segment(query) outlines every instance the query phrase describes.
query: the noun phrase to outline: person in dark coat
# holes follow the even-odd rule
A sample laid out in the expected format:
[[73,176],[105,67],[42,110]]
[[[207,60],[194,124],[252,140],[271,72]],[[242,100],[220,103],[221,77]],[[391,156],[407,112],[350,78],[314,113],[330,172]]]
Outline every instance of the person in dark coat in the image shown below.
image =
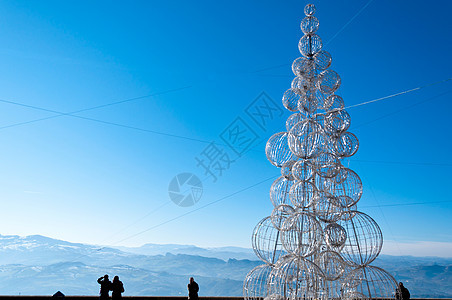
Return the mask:
[[399,282],[399,284],[396,290],[396,299],[399,300],[408,300],[410,299],[410,295],[409,290],[405,287],[404,286],[402,282]]
[[190,280],[188,286],[187,286],[189,294],[188,299],[193,300],[198,300],[198,295],[199,287],[197,283],[195,282],[193,277],[190,277]]
[[104,275],[104,276],[99,278],[97,281],[101,286],[100,289],[100,300],[108,300],[109,298],[109,292],[111,289],[111,282],[109,279],[108,275]]
[[122,299],[122,295],[121,294],[125,291],[123,285],[123,283],[119,280],[119,276],[115,276],[112,283],[111,287],[112,293],[112,300],[115,300]]

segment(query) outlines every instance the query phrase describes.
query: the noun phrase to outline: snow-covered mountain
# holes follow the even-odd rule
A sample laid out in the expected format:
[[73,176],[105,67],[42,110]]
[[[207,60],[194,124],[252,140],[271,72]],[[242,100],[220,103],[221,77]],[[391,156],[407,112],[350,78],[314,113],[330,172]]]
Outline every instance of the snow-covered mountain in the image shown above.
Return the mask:
[[[200,294],[213,296],[230,295],[241,295],[243,279],[248,271],[261,263],[257,261],[230,259],[220,259],[225,257],[224,251],[211,251],[220,253],[217,258],[213,255],[208,255],[209,250],[198,248],[199,252],[205,252],[209,257],[194,255],[180,254],[190,251],[175,251],[179,249],[197,248],[193,246],[173,245],[155,245],[160,249],[156,252],[147,252],[151,247],[130,248],[130,252],[123,251],[113,248],[74,243],[53,239],[37,235],[24,237],[16,236],[0,236],[0,294],[44,295],[52,294],[58,290],[71,295],[94,295],[98,293],[99,286],[96,281],[98,277],[108,274],[112,277],[118,274],[126,287],[126,295],[186,295],[186,285],[190,276],[195,276],[201,287]],[[245,256],[236,250],[236,258]],[[160,253],[153,255],[137,254],[141,253]]]
[[[200,296],[241,296],[244,277],[250,270],[261,263],[255,257],[251,249],[233,247],[215,248],[203,248],[187,245],[165,245],[149,244],[135,248],[119,247],[115,248],[73,243],[36,235],[27,237],[11,236],[0,236],[0,294],[9,295],[50,295],[59,290],[68,295],[97,295],[99,286],[95,280],[106,273],[112,277],[117,274],[124,283],[126,291],[124,295],[186,295],[186,285],[190,276],[194,276],[200,286]],[[403,257],[380,255],[374,264],[384,268],[405,284],[410,290],[412,298],[452,298],[452,259],[429,257]]]
[[206,257],[217,258],[224,260],[232,259],[239,259],[258,260],[253,250],[248,248],[234,247],[201,248],[193,245],[164,244],[146,244],[140,247],[114,247],[117,249],[130,253],[146,255],[163,255],[167,253],[176,254],[181,254],[194,255]]

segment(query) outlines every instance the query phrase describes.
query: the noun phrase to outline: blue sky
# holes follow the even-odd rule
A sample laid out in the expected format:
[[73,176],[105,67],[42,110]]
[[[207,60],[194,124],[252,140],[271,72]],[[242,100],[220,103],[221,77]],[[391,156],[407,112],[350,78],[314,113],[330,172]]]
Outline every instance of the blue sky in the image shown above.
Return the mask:
[[[297,45],[302,33],[299,26],[306,1],[230,1],[226,2],[186,1],[2,1],[0,7],[0,154],[2,169],[0,176],[0,195],[3,205],[0,211],[0,233],[24,235],[39,234],[70,241],[108,245],[140,245],[146,243],[177,243],[204,246],[251,246],[250,237],[256,222],[272,213],[268,190],[280,171],[265,159],[264,143],[273,133],[284,130],[285,119],[292,113],[286,110],[261,128],[245,112],[263,92],[282,109],[281,98],[293,78],[291,62],[300,56]],[[384,253],[449,256],[452,250],[450,219],[452,204],[449,188],[452,170],[450,120],[452,81],[440,82],[451,77],[450,1],[414,1],[380,1],[315,1],[324,48],[333,56],[332,69],[340,74],[343,83],[338,93],[349,106],[419,87],[418,91],[349,109],[352,120],[350,131],[356,134],[360,142],[359,153],[344,163],[358,173],[364,183],[364,193],[358,207],[379,222],[386,241]],[[178,207],[168,197],[168,184],[175,175],[184,172],[194,173],[203,181],[203,196],[193,207]],[[223,142],[220,135],[238,117],[254,131],[256,148],[240,157]],[[206,176],[196,161],[211,141],[234,161],[216,180]],[[124,100],[130,101],[77,113],[75,118],[68,113]]]

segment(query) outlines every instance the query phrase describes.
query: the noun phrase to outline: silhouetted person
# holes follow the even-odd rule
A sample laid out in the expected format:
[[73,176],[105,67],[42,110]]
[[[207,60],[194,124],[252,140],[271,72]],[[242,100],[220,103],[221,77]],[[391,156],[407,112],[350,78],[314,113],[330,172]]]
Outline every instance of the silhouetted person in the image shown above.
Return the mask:
[[199,287],[197,283],[195,282],[193,277],[190,277],[190,282],[187,287],[188,289],[189,294],[188,299],[193,300],[198,300],[198,295]]
[[399,284],[396,290],[396,299],[399,300],[409,300],[410,298],[410,294],[407,288],[405,287],[404,287],[402,282],[399,282]]
[[111,287],[112,293],[112,300],[118,299],[122,299],[122,295],[121,295],[124,291],[123,283],[119,280],[119,276],[115,276],[112,283]]
[[102,277],[101,277],[96,281],[101,285],[100,290],[100,300],[108,300],[109,298],[109,291],[111,290],[111,286],[112,284],[109,279],[107,274]]

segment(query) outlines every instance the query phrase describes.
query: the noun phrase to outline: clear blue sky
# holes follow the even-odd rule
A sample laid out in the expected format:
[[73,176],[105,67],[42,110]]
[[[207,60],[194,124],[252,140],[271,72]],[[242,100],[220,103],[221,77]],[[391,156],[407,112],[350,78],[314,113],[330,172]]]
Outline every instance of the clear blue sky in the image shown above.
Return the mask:
[[[264,142],[274,133],[283,130],[288,110],[261,129],[246,115],[246,108],[264,91],[282,110],[281,98],[293,78],[290,65],[299,55],[297,45],[302,33],[299,26],[306,1],[79,1],[0,1],[0,196],[3,204],[0,210],[0,234],[39,234],[70,241],[109,245],[140,245],[146,243],[178,243],[205,246],[251,246],[250,237],[255,224],[273,210],[267,192],[280,171],[265,159]],[[352,124],[350,130],[360,139],[360,149],[356,155],[344,163],[357,172],[364,184],[364,193],[358,208],[374,218],[381,226],[386,242],[384,253],[450,256],[452,249],[450,182],[452,178],[450,118],[452,83],[448,81],[400,96],[350,109]],[[333,57],[332,69],[340,73],[342,84],[339,93],[349,106],[440,81],[452,77],[450,20],[452,1],[355,1],[315,1],[324,47]],[[213,140],[231,158],[237,157],[219,136],[238,117],[255,131],[257,147],[230,165],[216,181],[206,176],[195,160]],[[190,207],[179,207],[168,199],[168,183],[181,172],[192,172],[203,180],[204,192],[199,202]],[[78,113],[79,118],[65,115],[34,122],[26,122],[124,100],[153,94],[157,95]],[[233,196],[204,207],[229,195]]]

